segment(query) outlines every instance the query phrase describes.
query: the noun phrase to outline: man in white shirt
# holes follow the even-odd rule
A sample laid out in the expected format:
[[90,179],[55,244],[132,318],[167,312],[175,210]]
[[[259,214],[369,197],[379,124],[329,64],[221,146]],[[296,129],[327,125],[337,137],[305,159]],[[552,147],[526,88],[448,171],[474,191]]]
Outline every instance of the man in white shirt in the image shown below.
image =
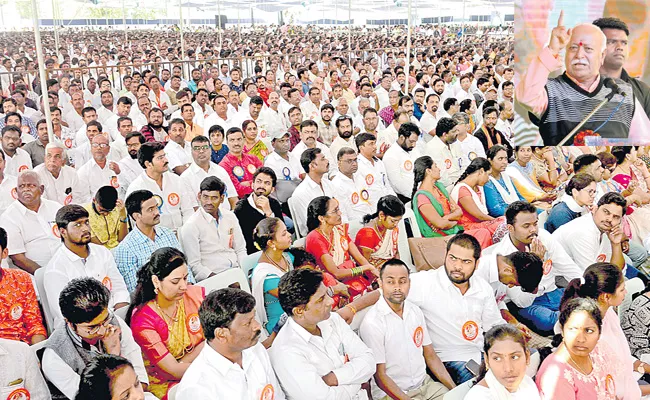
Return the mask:
[[436,114],[438,110],[439,106],[440,99],[438,95],[434,93],[427,96],[426,100],[426,104],[425,111],[422,116],[420,120],[420,124],[424,139],[427,144],[432,138],[436,136],[435,129],[437,125],[438,121]]
[[63,119],[73,131],[77,131],[85,124],[81,116],[81,112],[84,107],[84,100],[83,95],[80,91],[72,95],[72,106],[63,118]]
[[379,123],[379,119],[376,108],[369,107],[364,110],[361,116],[362,118],[362,124],[361,128],[360,133],[368,133],[372,134],[376,138],[379,133],[378,129]]
[[379,199],[387,195],[396,195],[389,181],[384,163],[376,157],[376,139],[371,133],[361,133],[354,139],[359,151],[357,159],[358,163],[358,173],[365,182],[370,195],[370,200],[371,207],[375,208]]
[[220,204],[225,200],[225,183],[220,179],[214,176],[208,176],[201,182],[197,196],[199,200],[199,208],[187,220],[179,230],[179,240],[187,258],[187,262],[198,282],[231,268],[240,268],[243,260],[247,254],[245,241],[237,217],[229,210],[219,209]]
[[[376,360],[377,370],[371,383],[372,395],[374,399],[382,399],[386,397],[400,398],[442,399],[445,393],[456,386],[433,347],[422,311],[407,299],[410,288],[409,268],[400,260],[392,259],[381,265],[379,282],[382,289],[382,297],[369,309],[360,326],[359,334],[365,344],[369,346]],[[441,383],[433,381],[426,371],[428,366]]]
[[75,398],[83,371],[90,360],[101,354],[119,355],[130,361],[140,382],[148,386],[149,381],[142,357],[141,349],[134,339],[130,328],[121,318],[109,312],[110,291],[100,282],[91,277],[76,278],[66,285],[59,298],[51,300],[62,305],[61,310],[64,320],[59,322],[47,342],[42,364],[44,376],[69,399]]
[[[51,400],[51,395],[47,384],[41,373],[39,361],[34,350],[27,344],[20,341],[0,338],[0,365],[12,366],[9,368],[2,368],[0,371],[0,382],[9,390],[7,394],[9,399],[34,399]],[[25,390],[29,395],[31,397],[25,397]],[[10,387],[9,383],[14,383],[15,386]]]
[[252,295],[240,289],[225,288],[209,293],[199,309],[199,316],[206,340],[204,347],[185,372],[178,387],[176,395],[178,399],[208,400],[271,400],[284,400],[285,396],[273,370],[269,356],[263,345],[258,341],[262,328],[255,318],[256,301]]
[[389,101],[389,91],[391,87],[392,81],[392,76],[386,73],[381,79],[380,84],[375,90],[379,104],[379,110],[389,106],[390,102]]
[[491,286],[483,279],[474,275],[476,265],[481,253],[481,246],[473,236],[463,233],[455,235],[448,243],[444,266],[437,269],[424,271],[414,274],[411,278],[411,290],[409,294],[409,300],[422,309],[428,330],[435,350],[456,384],[461,384],[473,378],[472,374],[464,367],[469,360],[480,362],[484,343],[483,334],[495,326],[505,323],[498,309]]
[[300,103],[300,108],[305,119],[316,120],[320,116],[320,112],[321,108],[324,104],[321,100],[321,89],[312,86],[309,90],[309,99]]
[[0,151],[0,216],[17,198],[17,178],[13,176],[4,174],[5,163],[4,158],[4,153]]
[[306,172],[305,178],[295,190],[291,198],[293,209],[296,215],[291,215],[296,227],[301,236],[306,236],[308,232],[307,227],[307,209],[310,202],[315,198],[320,196],[339,197],[335,187],[326,175],[330,168],[329,161],[318,147],[305,150],[302,154],[300,161],[303,168]]
[[79,168],[77,172],[78,176],[80,199],[75,199],[76,204],[84,204],[91,201],[98,189],[103,186],[111,186],[118,190],[120,198],[124,198],[124,190],[120,185],[118,177],[121,172],[120,168],[117,162],[108,160],[108,155],[110,151],[110,145],[107,137],[103,134],[99,134],[94,136],[91,142],[92,159]]
[[145,137],[139,132],[129,132],[125,138],[125,143],[127,151],[127,155],[122,158],[118,163],[121,171],[118,178],[120,184],[123,188],[126,191],[130,185],[144,170],[137,158],[138,152],[142,144],[146,142]]
[[170,114],[169,110],[171,109],[172,105],[171,100],[165,91],[161,89],[160,81],[158,77],[153,74],[149,79],[149,88],[150,86],[149,98],[156,108],[160,109],[166,114]]
[[193,195],[192,200],[194,208],[199,207],[199,201],[195,194],[199,192],[200,183],[207,177],[212,176],[219,178],[225,185],[224,197],[227,201],[221,202],[220,207],[223,210],[233,210],[238,200],[237,192],[233,183],[225,169],[219,165],[211,162],[211,154],[210,143],[207,137],[203,136],[196,136],[191,143],[193,161],[189,168],[185,170],[181,176],[186,192]]
[[318,141],[328,146],[330,146],[332,142],[337,136],[337,130],[335,125],[332,120],[334,113],[334,107],[330,104],[326,104],[321,107],[320,113],[320,117],[315,120],[318,126]]
[[209,131],[211,127],[215,125],[219,125],[223,128],[225,132],[232,127],[235,126],[236,115],[228,112],[228,105],[227,100],[223,95],[218,95],[213,99],[214,108],[214,112],[209,115],[204,121],[204,125],[203,127],[204,131]]
[[2,151],[4,155],[5,163],[5,174],[17,177],[20,172],[32,168],[32,161],[30,155],[20,147],[21,141],[21,133],[19,128],[11,125],[6,125],[1,131],[2,138],[1,143]]
[[114,98],[112,92],[108,91],[101,92],[101,106],[96,110],[97,116],[97,120],[101,123],[105,123],[106,120],[115,115],[114,110]]
[[313,120],[306,120],[299,124],[300,130],[299,134],[300,136],[300,142],[295,146],[291,152],[300,161],[305,150],[315,148],[319,148],[329,163],[329,176],[332,177],[336,174],[337,169],[335,160],[337,159],[333,157],[329,147],[317,140],[318,136],[318,125]]
[[66,205],[74,203],[81,204],[81,198],[84,196],[80,189],[77,173],[75,169],[69,166],[65,165],[66,153],[64,146],[56,142],[54,143],[48,143],[45,149],[45,162],[37,166],[34,170],[39,176],[44,185],[45,189],[43,197],[49,200],[55,201],[62,205]]
[[539,227],[537,209],[530,203],[523,201],[516,201],[511,203],[505,211],[506,221],[508,225],[509,234],[498,243],[483,250],[483,258],[495,253],[502,255],[507,255],[517,251],[535,253],[543,262],[543,276],[536,293],[525,293],[519,287],[507,288],[507,298],[518,308],[517,319],[540,334],[549,334],[553,332],[553,328],[559,317],[559,306],[564,289],[556,287],[556,277],[562,277],[568,281],[582,276],[582,271],[569,256],[555,237]]
[[110,292],[109,308],[113,310],[127,306],[130,301],[130,296],[123,278],[117,268],[111,252],[103,246],[90,243],[91,239],[91,233],[88,211],[80,205],[73,204],[64,206],[58,211],[56,216],[57,228],[63,240],[63,244],[46,265],[43,279],[46,297],[53,300],[48,302],[51,309],[46,310],[53,319],[56,326],[62,319],[61,310],[57,300],[62,290],[72,279],[84,277],[91,277],[102,283]]
[[340,150],[345,147],[350,148],[356,151],[356,144],[354,143],[353,132],[352,117],[345,115],[336,118],[335,125],[337,129],[337,136],[332,142],[330,146],[330,151],[333,159],[337,159],[339,151]]
[[408,122],[400,125],[397,141],[386,152],[383,159],[384,164],[390,166],[387,170],[388,179],[391,185],[400,199],[405,203],[412,200],[414,176],[413,169],[415,160],[419,157],[419,153],[415,148],[417,142],[419,137],[419,130],[416,125]]
[[543,276],[543,264],[541,258],[537,255],[531,252],[523,252],[517,251],[510,254],[502,255],[497,252],[493,252],[488,255],[482,255],[476,268],[475,275],[482,278],[489,283],[492,288],[499,309],[502,317],[510,324],[515,326],[524,333],[527,339],[531,338],[530,330],[527,326],[519,322],[516,318],[508,309],[507,304],[507,290],[510,288],[519,287],[523,293],[534,293],[538,290],[538,286]]
[[553,237],[557,239],[567,253],[583,271],[595,262],[609,262],[624,270],[626,266],[621,243],[624,237],[621,223],[627,209],[627,203],[624,197],[616,192],[609,192],[602,196],[593,211],[563,225],[553,233]]
[[502,132],[508,141],[512,144],[514,143],[514,131],[511,125],[510,121],[514,116],[514,112],[513,103],[507,100],[503,100],[499,105],[499,118],[495,126],[495,130]]
[[264,162],[264,166],[272,169],[278,179],[276,187],[276,195],[279,201],[283,203],[287,201],[304,177],[305,173],[300,163],[299,158],[289,151],[290,145],[289,133],[280,131],[271,135],[271,141],[274,151],[267,156]]
[[459,128],[453,119],[444,117],[440,119],[436,127],[436,136],[426,146],[426,154],[432,158],[440,170],[440,181],[447,189],[450,193],[453,187],[456,183],[461,174],[461,169],[460,162],[462,158],[462,151],[457,141],[457,137]]
[[[270,142],[271,135],[287,131],[288,123],[284,116],[278,108],[280,100],[279,94],[273,90],[269,95],[268,100],[269,107],[263,108],[260,114],[260,120],[259,125],[266,128],[261,128],[260,133],[260,137],[264,140],[263,132],[266,130],[266,140]],[[265,142],[268,148],[270,146]]]
[[[379,134],[377,136],[377,146],[379,150],[378,154],[384,154],[398,139],[398,132],[402,124],[409,122],[409,117],[407,113],[403,111],[399,110],[394,113],[394,118],[391,123],[386,129],[379,131]],[[419,130],[418,135],[419,137]]]
[[[106,132],[109,133],[112,140],[117,140],[120,136],[118,128],[118,122],[119,118],[124,117],[129,117],[133,103],[135,103],[129,98],[124,96],[119,98],[117,104],[117,113],[113,115],[106,119],[104,124]],[[79,147],[80,143],[78,140],[77,144]]]
[[160,142],[147,142],[141,146],[138,155],[138,161],[145,171],[132,182],[127,191],[126,196],[137,190],[147,190],[153,193],[159,205],[161,226],[168,228],[175,232],[185,223],[194,212],[192,199],[193,194],[187,192],[181,178],[168,170],[168,163],[165,152],[166,147]]
[[169,140],[165,146],[164,149],[168,162],[169,170],[179,176],[189,167],[192,161],[191,148],[191,143],[185,140],[186,132],[185,125],[185,121],[181,119],[172,119],[169,124]]
[[372,204],[376,204],[379,199],[371,199],[368,185],[363,176],[357,173],[358,169],[357,155],[354,149],[348,147],[344,147],[339,151],[338,156],[339,173],[331,180],[336,189],[337,199],[341,200],[339,205],[343,212],[352,221],[361,222],[366,215],[372,214],[377,210]]
[[458,134],[456,143],[460,145],[460,151],[461,157],[459,160],[459,164],[461,173],[465,170],[472,160],[478,157],[486,158],[486,152],[481,142],[469,132],[470,125],[469,114],[462,112],[453,114],[452,118],[457,125],[457,130]]
[[368,399],[367,392],[360,387],[375,373],[375,360],[371,351],[351,329],[347,323],[337,314],[331,312],[333,291],[322,283],[322,272],[310,269],[303,268],[290,271],[281,278],[278,288],[279,300],[281,306],[289,318],[276,337],[270,350],[271,362],[288,399],[345,399],[364,400]]
[[78,130],[75,133],[74,141],[70,147],[65,146],[69,148],[82,146],[84,144],[90,142],[86,136],[87,128],[87,124],[92,121],[98,121],[98,115],[96,111],[93,107],[85,107],[82,111],[82,118],[84,121],[84,125]]
[[39,268],[46,265],[61,245],[60,234],[57,229],[55,216],[61,204],[42,198],[44,188],[37,173],[33,171],[25,171],[18,176],[16,190],[16,199],[0,217],[0,225],[7,231],[9,257],[14,265],[32,274]]

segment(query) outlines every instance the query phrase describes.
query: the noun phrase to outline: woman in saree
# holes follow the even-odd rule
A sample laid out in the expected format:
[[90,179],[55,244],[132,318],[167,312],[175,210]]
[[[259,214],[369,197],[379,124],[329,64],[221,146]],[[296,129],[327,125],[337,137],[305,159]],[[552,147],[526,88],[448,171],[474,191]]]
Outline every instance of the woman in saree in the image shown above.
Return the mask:
[[[414,185],[412,199],[412,205],[418,226],[423,237],[439,237],[450,236],[465,230],[458,223],[464,213],[456,202],[451,199],[443,184],[439,182],[440,176],[440,170],[430,156],[421,156],[414,162]],[[464,231],[474,237],[483,245],[492,241],[492,235],[486,228],[471,230]]]
[[559,184],[567,180],[568,176],[557,163],[551,147],[543,146],[531,146],[532,156],[530,161],[533,165],[534,174],[538,183],[543,190],[548,193],[552,192],[557,188]]
[[262,140],[259,139],[258,134],[258,130],[257,123],[252,120],[245,120],[242,124],[242,128],[244,135],[244,141],[243,152],[259,158],[263,164],[265,159],[269,152],[267,147]]
[[126,320],[130,325],[135,340],[141,348],[149,379],[148,390],[162,400],[166,400],[169,389],[179,383],[191,363],[199,354],[205,343],[203,332],[198,314],[199,307],[205,297],[205,288],[187,284],[188,269],[185,257],[179,250],[169,247],[164,247],[155,251],[148,262],[138,271],[138,281],[133,302],[128,311]]
[[459,205],[462,211],[462,215],[458,222],[465,230],[486,229],[491,233],[492,240],[485,243],[481,243],[484,248],[499,241],[507,232],[504,216],[496,217],[491,217],[488,213],[483,187],[489,180],[489,172],[491,168],[490,162],[486,159],[482,157],[477,157],[469,164],[453,188],[451,194],[451,199]]
[[377,211],[373,214],[366,215],[363,220],[365,226],[357,232],[355,243],[365,258],[379,270],[388,259],[399,258],[398,245],[398,235],[399,237],[398,225],[404,214],[405,210],[403,203],[394,195],[390,195],[380,198],[377,204]]
[[537,203],[535,207],[547,210],[551,208],[551,203],[557,198],[557,194],[553,192],[549,193],[545,192],[541,187],[536,177],[533,164],[531,161],[533,154],[530,146],[521,146],[516,149],[516,160],[506,168],[506,172],[513,182],[517,190],[525,200],[531,203]]
[[362,254],[349,236],[347,223],[343,225],[338,200],[325,196],[318,196],[310,202],[307,212],[308,216],[307,225],[309,232],[306,238],[305,249],[315,257],[318,267],[334,276],[338,280],[347,285],[351,301],[363,294],[372,290],[372,284],[379,275],[378,271]]
[[493,217],[499,217],[504,215],[508,205],[515,201],[525,201],[514,185],[511,178],[505,171],[508,165],[508,149],[504,146],[500,145],[496,145],[487,150],[486,156],[490,163],[491,167],[489,175],[489,180],[484,186],[488,214]]

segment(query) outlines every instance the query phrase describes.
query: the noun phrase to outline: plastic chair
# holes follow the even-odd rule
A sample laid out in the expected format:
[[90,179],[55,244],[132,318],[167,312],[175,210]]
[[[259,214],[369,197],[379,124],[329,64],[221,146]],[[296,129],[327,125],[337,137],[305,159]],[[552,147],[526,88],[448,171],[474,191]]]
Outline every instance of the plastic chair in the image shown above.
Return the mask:
[[471,380],[458,386],[444,395],[443,400],[463,400],[473,385]]
[[547,221],[549,214],[548,215],[548,210],[546,210],[539,214],[538,219],[538,226],[543,228],[546,221]]
[[293,198],[291,196],[287,201],[287,203],[292,219],[294,222],[294,227],[296,238],[297,239],[299,239],[305,236],[300,230],[297,222],[296,221],[296,217],[298,213],[295,207]]
[[362,310],[361,310],[355,314],[353,319],[350,325],[350,327],[354,332],[358,333],[361,323],[365,317],[370,308],[366,308]]
[[304,249],[305,247],[306,242],[306,238],[301,238],[295,241],[294,241],[291,247],[294,248]]
[[632,302],[632,296],[637,293],[644,291],[645,286],[643,282],[640,278],[633,278],[625,282],[627,293],[622,303],[618,307],[618,314],[621,321],[626,312],[629,308]]
[[197,286],[205,287],[207,293],[227,287],[234,283],[239,283],[241,289],[249,293],[252,293],[246,276],[241,268],[230,268],[198,283]]
[[410,226],[413,237],[420,238],[421,234],[417,225],[413,211],[409,208],[405,208],[405,213],[402,219],[399,223],[398,248],[400,258],[408,267],[411,272],[417,272],[414,265],[408,241],[409,235],[406,226],[406,221],[408,221]]
[[33,353],[37,353],[39,350],[44,348],[47,343],[47,340],[49,339],[47,339],[35,344],[34,344],[30,346],[31,350],[35,352]]
[[242,266],[241,266],[245,276],[248,278],[253,268],[257,265],[262,253],[263,252],[259,251],[258,252],[248,255],[244,258],[242,262]]
[[124,321],[126,320],[127,315],[129,307],[128,304],[127,306],[120,308],[114,311],[114,314],[119,317]]
[[45,271],[43,266],[35,271],[34,277],[40,297],[41,302],[45,321],[48,333],[48,337],[54,329],[54,320],[52,316],[51,316],[49,303],[46,294],[44,286],[44,275]]
[[176,398],[176,394],[178,389],[178,385],[175,385],[168,391],[167,396],[168,400],[175,400]]

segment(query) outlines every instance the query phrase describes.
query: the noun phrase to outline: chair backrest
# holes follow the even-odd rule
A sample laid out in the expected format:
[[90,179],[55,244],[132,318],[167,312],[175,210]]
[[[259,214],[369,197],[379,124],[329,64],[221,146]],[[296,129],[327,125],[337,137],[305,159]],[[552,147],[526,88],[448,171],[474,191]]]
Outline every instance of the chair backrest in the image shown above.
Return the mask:
[[176,393],[178,389],[178,385],[179,384],[175,385],[170,389],[169,390],[167,394],[167,399],[170,400],[175,400],[176,398]]
[[405,213],[403,217],[403,220],[408,220],[412,231],[413,237],[420,238],[422,237],[421,233],[417,224],[416,218],[414,213],[412,209],[409,207],[405,209]]
[[443,400],[463,400],[473,385],[471,380],[458,386],[444,395]]
[[257,264],[262,253],[262,251],[258,251],[258,252],[248,255],[244,258],[242,262],[242,266],[241,266],[245,276],[248,278],[250,273],[252,270]]
[[40,297],[41,302],[45,321],[48,333],[49,335],[54,329],[54,320],[51,314],[50,309],[49,302],[46,295],[44,284],[44,275],[45,271],[43,266],[35,271],[34,277]]
[[637,293],[644,291],[645,286],[643,282],[640,278],[633,278],[625,282],[627,293],[622,303],[618,307],[618,314],[620,319],[623,320],[625,314],[629,308],[632,302],[632,296]]
[[114,313],[117,317],[118,315],[124,322],[126,319],[126,317],[128,312],[129,306],[125,306],[115,310]]
[[405,217],[398,224],[399,231],[398,238],[398,247],[399,257],[408,267],[411,272],[417,272],[415,267],[413,263],[411,252],[408,241],[408,235],[406,230],[405,221],[404,223]]
[[206,294],[219,289],[227,287],[234,283],[239,283],[241,289],[249,293],[252,293],[246,276],[241,268],[230,268],[196,284],[206,289]]
[[294,201],[293,197],[290,197],[287,201],[288,208],[294,222],[294,230],[295,228],[296,239],[300,239],[301,237],[306,236],[306,235],[301,232],[300,231],[298,224],[296,222],[296,216],[298,212],[297,211],[294,204],[295,199]]
[[548,215],[548,210],[546,210],[539,214],[538,219],[538,226],[542,228],[544,228],[544,225],[548,218],[549,214]]
[[35,344],[31,345],[30,348],[34,353],[37,353],[40,349],[44,348],[47,343],[47,339],[45,340],[44,340]]

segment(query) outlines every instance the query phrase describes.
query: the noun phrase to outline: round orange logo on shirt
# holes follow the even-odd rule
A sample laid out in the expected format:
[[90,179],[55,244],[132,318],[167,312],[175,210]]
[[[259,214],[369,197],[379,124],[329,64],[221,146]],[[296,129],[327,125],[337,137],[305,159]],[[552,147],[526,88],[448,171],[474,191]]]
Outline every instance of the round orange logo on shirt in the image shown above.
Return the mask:
[[423,340],[423,328],[419,325],[414,332],[413,336],[413,340],[415,344],[418,348],[422,346]]
[[359,194],[357,192],[353,192],[351,196],[351,199],[352,203],[356,205],[359,201]]
[[13,391],[8,395],[7,400],[30,400],[31,398],[30,394],[28,390],[24,388],[20,388]]
[[117,176],[112,176],[114,177],[111,177],[110,183],[112,187],[117,189],[121,185],[119,185]]
[[28,134],[30,133],[30,129],[29,126],[25,125],[22,125],[21,128],[21,132],[24,134]]
[[450,169],[452,166],[452,161],[450,159],[446,159],[445,162],[446,169]]
[[72,148],[72,140],[68,138],[64,141],[64,145],[68,148]]
[[364,201],[368,201],[369,197],[369,192],[365,189],[361,191],[361,197]]
[[176,206],[179,204],[180,200],[180,199],[179,195],[173,192],[168,195],[168,203],[172,206]]
[[64,205],[68,205],[71,204],[72,200],[72,194],[68,194],[70,195],[67,195],[64,201]]
[[157,206],[158,208],[162,207],[163,203],[162,197],[158,195],[154,195],[154,199],[156,200]]
[[112,289],[112,282],[110,278],[111,277],[106,276],[102,281],[102,285],[105,286],[110,292]]
[[371,174],[367,174],[365,178],[366,184],[370,186],[371,185],[374,183],[374,176]]
[[23,311],[23,309],[21,305],[19,304],[15,304],[10,310],[10,314],[12,319],[16,321],[17,320],[18,320],[22,317]]
[[468,157],[470,161],[474,160],[477,156],[478,155],[474,152],[470,152],[468,155]]
[[598,255],[597,260],[599,262],[605,262],[606,260],[606,255],[601,253],[601,254]]
[[13,199],[17,199],[17,188],[14,187],[11,191],[11,195]]
[[198,333],[201,328],[201,325],[199,317],[197,313],[193,313],[188,316],[186,320],[186,324],[189,331],[194,334]]
[[247,169],[250,174],[254,174],[256,172],[256,168],[253,164],[249,164],[247,167]]
[[347,241],[346,237],[341,237],[340,239],[341,245],[344,251],[347,251],[349,247],[348,241]]
[[544,275],[548,275],[551,272],[553,263],[551,259],[549,259],[545,261],[543,265],[543,273]]
[[263,157],[266,157],[268,155],[268,151],[266,149],[262,149],[261,152],[260,152]]
[[475,322],[470,320],[465,323],[462,327],[462,335],[464,339],[468,341],[472,341],[477,338],[479,331],[478,326]]
[[56,223],[52,227],[52,233],[53,233],[55,237],[60,238],[61,236],[60,232]]
[[404,163],[404,169],[408,171],[411,171],[413,167],[413,164],[411,160],[406,160]]
[[232,171],[235,176],[239,178],[243,178],[244,174],[244,169],[240,166],[235,166]]
[[380,147],[380,153],[385,153],[386,149],[387,151],[387,147],[386,143],[383,143]]
[[274,400],[274,389],[272,385],[271,384],[267,384],[261,391],[260,400]]
[[261,130],[260,133],[260,137],[262,138],[266,138],[267,136],[267,131],[265,130]]
[[605,388],[607,393],[613,395],[616,393],[615,384],[613,377],[609,374],[607,374],[605,381]]
[[23,165],[19,167],[18,172],[21,172],[26,170],[30,168],[26,165]]

